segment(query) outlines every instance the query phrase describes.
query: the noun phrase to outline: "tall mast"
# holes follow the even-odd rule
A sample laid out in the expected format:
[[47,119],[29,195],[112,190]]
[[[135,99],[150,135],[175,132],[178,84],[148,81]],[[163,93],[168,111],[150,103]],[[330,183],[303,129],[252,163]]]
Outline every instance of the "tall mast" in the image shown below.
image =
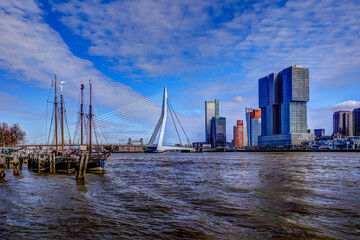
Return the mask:
[[61,82],[60,86],[61,88],[61,129],[62,145],[62,157],[64,154],[64,149],[65,151],[64,142],[64,114],[63,97],[62,84],[66,82],[62,81]]
[[91,79],[89,80],[90,92],[90,96],[89,113],[89,146],[90,156],[92,156],[92,115],[93,117],[92,112],[92,88]]
[[81,98],[80,113],[81,129],[81,147],[83,144],[83,114],[84,116],[83,107],[83,95],[84,85],[82,82],[80,86],[81,88]]
[[56,155],[58,155],[58,127],[57,123],[58,125],[57,113],[58,109],[57,111],[57,77],[55,73],[55,103],[54,101],[55,107],[55,134],[56,150]]

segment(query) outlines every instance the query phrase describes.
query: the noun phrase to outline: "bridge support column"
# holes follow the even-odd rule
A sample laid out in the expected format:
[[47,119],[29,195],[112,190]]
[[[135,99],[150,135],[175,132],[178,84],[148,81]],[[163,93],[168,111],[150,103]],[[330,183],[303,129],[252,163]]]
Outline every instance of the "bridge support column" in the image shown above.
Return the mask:
[[[163,100],[162,105],[162,109],[160,117],[158,122],[149,142],[148,146],[154,145],[154,142],[158,134],[159,134],[158,142],[156,150],[161,151],[162,151],[162,147],[164,135],[165,128],[167,116],[167,110],[168,100],[167,89],[168,88],[164,87]],[[160,130],[160,135],[159,133]]]

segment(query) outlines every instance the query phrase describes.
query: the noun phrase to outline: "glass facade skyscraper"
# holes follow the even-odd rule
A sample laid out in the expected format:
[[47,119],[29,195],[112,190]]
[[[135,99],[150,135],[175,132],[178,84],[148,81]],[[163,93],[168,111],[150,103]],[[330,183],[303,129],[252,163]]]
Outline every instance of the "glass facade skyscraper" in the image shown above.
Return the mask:
[[354,132],[354,136],[360,136],[360,108],[357,108],[353,110],[353,124]]
[[209,100],[205,101],[205,141],[207,144],[211,144],[211,126],[212,118],[214,117],[219,118],[220,116],[220,100],[218,99],[214,99],[216,100]]
[[261,114],[262,122],[261,131],[262,135],[259,138],[259,145],[296,145],[301,144],[301,141],[310,140],[314,138],[314,133],[308,133],[307,126],[307,103],[309,100],[309,68],[305,68],[299,65],[295,65],[284,69],[278,73],[272,73],[260,79],[259,80],[259,106],[261,109]]
[[246,107],[245,110],[246,117],[247,131],[247,135],[248,137],[246,145],[251,145],[251,113],[252,113],[254,109],[250,107]]
[[214,148],[225,148],[226,146],[226,118],[224,117],[214,117],[212,118],[211,135],[211,146]]
[[258,136],[262,135],[261,134],[261,110],[259,109],[250,108],[246,107],[245,110],[246,114],[247,128],[248,137],[248,141],[247,145],[254,145],[252,146],[258,145]]
[[351,111],[338,111],[333,113],[333,134],[336,135],[340,135],[345,137],[352,136],[353,136],[354,131],[353,128],[353,112]]

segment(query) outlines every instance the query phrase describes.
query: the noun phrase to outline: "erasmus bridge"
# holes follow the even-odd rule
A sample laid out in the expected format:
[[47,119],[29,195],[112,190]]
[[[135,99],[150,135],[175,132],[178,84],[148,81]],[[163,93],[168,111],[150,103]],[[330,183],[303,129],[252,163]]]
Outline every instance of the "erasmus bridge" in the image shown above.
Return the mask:
[[[139,145],[158,152],[171,151],[192,151],[191,143],[185,130],[180,120],[181,115],[175,111],[168,97],[167,89],[165,86],[163,91],[156,94],[110,112],[102,115],[94,115],[92,122],[94,126],[94,130],[91,134],[94,142],[94,146]],[[72,126],[66,128],[64,142],[64,146],[80,146],[80,122]],[[27,141],[23,146],[54,146],[55,133],[52,132],[50,127],[49,135]],[[89,125],[88,121],[84,121],[84,142],[89,142]]]

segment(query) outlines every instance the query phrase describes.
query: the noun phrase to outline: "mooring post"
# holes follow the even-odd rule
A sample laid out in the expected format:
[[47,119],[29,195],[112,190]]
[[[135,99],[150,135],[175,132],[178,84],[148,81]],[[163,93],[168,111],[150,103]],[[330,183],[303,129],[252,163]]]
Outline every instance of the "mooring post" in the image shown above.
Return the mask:
[[24,159],[23,154],[20,153],[19,156],[20,154],[19,160],[19,164],[20,170],[22,170],[22,166]]
[[86,170],[87,172],[87,167],[88,161],[90,157],[90,155],[86,155],[85,161],[83,169],[83,174],[85,177]]
[[0,178],[4,178],[6,176],[6,172],[5,161],[6,161],[5,159],[5,155],[0,155]]
[[32,158],[32,154],[29,153],[28,156],[28,169],[32,168],[32,160],[33,162]]
[[7,168],[11,169],[10,168],[10,156],[6,156],[6,162]]
[[83,165],[84,159],[84,155],[85,154],[81,153],[79,164],[78,173],[77,171],[76,179],[79,180],[84,180],[84,176],[82,174]]
[[18,175],[20,174],[19,171],[19,163],[17,154],[14,153],[13,156],[13,173],[14,175]]
[[53,155],[52,161],[53,159],[53,172],[55,175],[56,171],[56,157],[54,152],[53,154],[52,157]]
[[49,172],[52,173],[53,173],[53,158],[52,160],[53,155],[51,153],[49,156]]
[[40,164],[41,160],[40,162],[40,156],[38,153],[36,156],[38,168],[38,171],[40,174],[41,170],[40,172],[41,166],[41,162]]

